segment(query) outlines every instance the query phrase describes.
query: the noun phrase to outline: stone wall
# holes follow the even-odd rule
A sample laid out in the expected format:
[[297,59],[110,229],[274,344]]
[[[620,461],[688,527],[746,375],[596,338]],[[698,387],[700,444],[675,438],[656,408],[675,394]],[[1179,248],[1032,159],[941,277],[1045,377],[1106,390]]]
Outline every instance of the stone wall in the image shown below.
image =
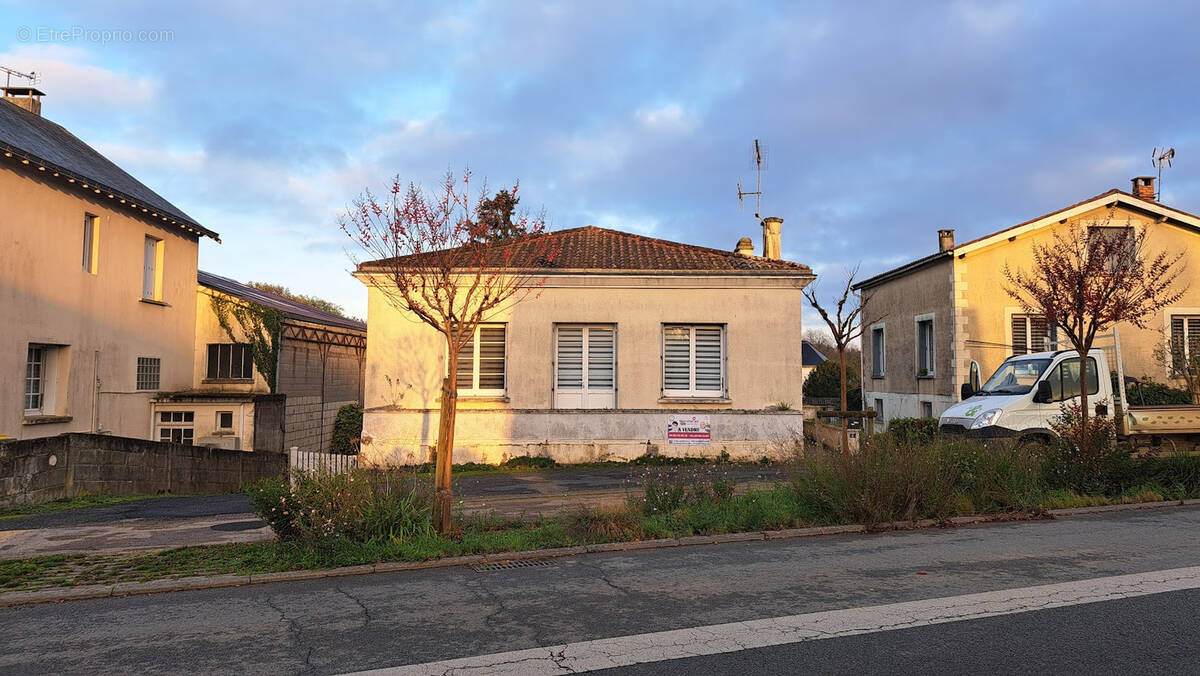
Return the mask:
[[71,433],[54,437],[0,443],[0,505],[39,504],[57,499],[85,495],[196,494],[237,492],[244,483],[287,473],[288,461],[287,454],[236,451],[102,435]]
[[359,403],[358,400],[331,401],[322,403],[320,396],[296,396],[288,395],[286,405],[284,443],[284,449],[296,448],[302,451],[315,452],[327,452],[330,446],[334,423],[338,410],[346,404]]

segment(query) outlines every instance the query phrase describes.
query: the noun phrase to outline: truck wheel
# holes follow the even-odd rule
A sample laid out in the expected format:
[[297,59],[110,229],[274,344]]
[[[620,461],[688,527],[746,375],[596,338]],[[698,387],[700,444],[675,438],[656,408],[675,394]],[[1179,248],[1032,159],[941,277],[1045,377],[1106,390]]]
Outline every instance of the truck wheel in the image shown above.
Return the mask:
[[1028,450],[1038,448],[1043,448],[1049,445],[1053,439],[1050,436],[1042,434],[1031,434],[1020,437],[1016,444],[1017,448],[1024,450]]

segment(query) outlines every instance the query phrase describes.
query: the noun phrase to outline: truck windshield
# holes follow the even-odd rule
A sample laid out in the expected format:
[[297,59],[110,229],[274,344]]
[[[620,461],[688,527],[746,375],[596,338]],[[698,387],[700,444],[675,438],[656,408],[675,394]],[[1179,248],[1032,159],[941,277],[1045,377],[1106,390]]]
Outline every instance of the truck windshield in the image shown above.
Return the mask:
[[1030,392],[1033,387],[1051,362],[1051,359],[1033,359],[1011,360],[1004,362],[980,389],[979,394],[1024,394]]

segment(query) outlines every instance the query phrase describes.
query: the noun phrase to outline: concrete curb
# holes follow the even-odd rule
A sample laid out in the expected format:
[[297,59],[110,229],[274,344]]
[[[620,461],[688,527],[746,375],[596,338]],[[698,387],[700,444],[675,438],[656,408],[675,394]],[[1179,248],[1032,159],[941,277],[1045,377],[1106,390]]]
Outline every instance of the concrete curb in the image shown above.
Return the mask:
[[[0,592],[0,607],[205,589],[309,580],[336,577],[476,565],[495,562],[564,557],[595,553],[803,538],[826,535],[875,534],[895,531],[1031,520],[1029,512],[955,517],[942,521],[927,519],[915,522],[892,522],[873,529],[859,524],[763,531],[611,543],[445,558],[426,561],[380,563],[319,570],[302,570],[249,575],[200,576],[150,581],[54,588],[35,591]],[[1170,507],[1200,506],[1200,499],[1046,510],[1040,518],[1058,518],[1126,511],[1158,509]]]

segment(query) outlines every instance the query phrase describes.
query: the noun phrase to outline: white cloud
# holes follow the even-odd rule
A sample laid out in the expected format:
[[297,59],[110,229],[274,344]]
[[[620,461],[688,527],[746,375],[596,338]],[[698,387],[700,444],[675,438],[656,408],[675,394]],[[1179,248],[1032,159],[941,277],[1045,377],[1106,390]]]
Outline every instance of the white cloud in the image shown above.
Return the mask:
[[22,72],[35,71],[41,78],[38,88],[47,93],[46,106],[51,109],[68,110],[85,110],[99,107],[123,109],[141,108],[150,105],[156,100],[160,87],[158,81],[150,77],[138,77],[92,65],[98,59],[85,49],[57,44],[22,44],[0,55],[0,62]]

